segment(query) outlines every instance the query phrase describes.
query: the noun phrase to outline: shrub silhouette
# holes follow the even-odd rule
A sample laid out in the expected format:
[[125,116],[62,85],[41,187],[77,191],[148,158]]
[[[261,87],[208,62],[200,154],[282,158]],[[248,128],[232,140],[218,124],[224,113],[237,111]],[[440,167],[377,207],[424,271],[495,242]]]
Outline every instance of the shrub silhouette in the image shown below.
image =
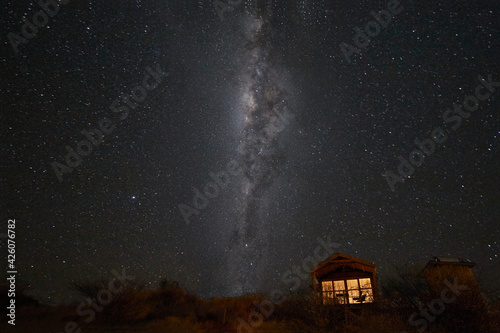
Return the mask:
[[[24,283],[20,282],[16,282],[15,295],[15,303],[16,307],[33,306],[39,306],[40,304],[38,300],[28,294],[28,287]],[[9,305],[10,299],[13,299],[9,295],[10,283],[8,281],[0,283],[0,302],[1,306],[5,309]]]
[[[304,332],[360,332],[415,331],[419,328],[410,326],[408,320],[413,312],[419,312],[419,307],[426,307],[430,301],[439,297],[434,289],[428,287],[424,279],[420,277],[419,270],[410,265],[398,267],[395,275],[387,278],[380,285],[382,295],[376,303],[355,307],[323,304],[321,300],[315,297],[310,286],[283,299],[280,304],[273,304],[273,310],[268,319],[263,315],[264,322],[258,326],[262,329],[284,327]],[[126,286],[121,294],[113,294],[113,299],[101,312],[96,314],[96,323],[106,325],[138,325],[147,326],[156,323],[162,327],[167,327],[168,331],[191,332],[202,330],[211,330],[216,331],[237,329],[242,320],[246,321],[254,311],[261,314],[258,304],[272,298],[268,295],[262,294],[245,295],[238,297],[203,299],[187,292],[175,281],[162,280],[157,289],[146,288],[142,282],[133,282]],[[457,297],[456,301],[446,305],[446,310],[428,325],[426,332],[498,332],[498,320],[500,316],[500,306],[487,308],[479,293],[464,294],[463,297]],[[101,280],[76,284],[73,289],[79,291],[84,297],[95,298],[98,292],[107,285]]]

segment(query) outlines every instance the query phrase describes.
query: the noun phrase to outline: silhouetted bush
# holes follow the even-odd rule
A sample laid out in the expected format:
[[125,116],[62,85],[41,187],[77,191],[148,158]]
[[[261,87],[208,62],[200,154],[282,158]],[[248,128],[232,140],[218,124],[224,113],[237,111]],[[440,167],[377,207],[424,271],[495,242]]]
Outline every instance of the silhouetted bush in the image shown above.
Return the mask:
[[35,306],[39,306],[40,302],[28,294],[28,289],[25,284],[20,282],[16,282],[15,291],[15,297],[9,297],[10,282],[2,282],[0,285],[0,303],[3,309],[7,307],[11,299],[15,299],[15,303],[16,307]]
[[[429,288],[426,283],[419,275],[419,271],[409,266],[399,268],[395,275],[384,280],[380,286],[383,294],[375,303],[355,306],[348,306],[323,304],[322,300],[314,297],[310,286],[290,296],[284,298],[280,304],[269,303],[270,296],[262,294],[228,298],[203,299],[187,292],[176,282],[165,280],[161,282],[158,289],[146,289],[143,283],[134,281],[124,287],[121,293],[113,295],[113,300],[105,306],[102,312],[96,314],[95,323],[114,326],[155,325],[162,327],[168,327],[168,331],[193,332],[200,330],[222,330],[237,329],[243,320],[249,324],[253,313],[261,314],[264,321],[257,326],[261,328],[284,328],[293,329],[303,332],[398,332],[403,331],[416,332],[419,327],[411,326],[408,321],[413,312],[419,312],[419,307],[425,307],[431,301],[439,297],[440,286]],[[427,325],[425,332],[497,332],[499,327],[500,305],[487,307],[481,294],[471,290],[470,294],[465,292],[453,302],[446,305],[446,309]],[[79,291],[85,298],[95,298],[99,291],[108,286],[103,280],[74,284],[73,289]],[[271,304],[271,313],[262,313],[259,304]]]

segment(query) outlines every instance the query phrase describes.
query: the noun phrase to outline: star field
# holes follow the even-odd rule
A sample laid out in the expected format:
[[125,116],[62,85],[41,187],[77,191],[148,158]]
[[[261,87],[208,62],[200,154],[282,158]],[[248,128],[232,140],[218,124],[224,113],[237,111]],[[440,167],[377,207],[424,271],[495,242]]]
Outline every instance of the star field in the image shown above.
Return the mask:
[[[499,3],[494,1],[399,2],[399,11],[364,47],[355,41],[357,31],[375,18],[370,11],[389,10],[391,1],[333,3],[329,1],[243,1],[221,16],[210,1],[83,3],[69,1],[32,37],[14,47],[8,33],[22,35],[23,17],[31,20],[40,7],[36,2],[8,1],[2,14],[2,82],[0,88],[2,108],[2,221],[16,218],[19,276],[41,300],[51,303],[69,300],[68,287],[73,281],[111,276],[111,270],[122,268],[153,286],[163,279],[175,280],[191,292],[207,297],[267,291],[281,284],[281,275],[315,250],[317,237],[331,236],[342,252],[376,263],[381,279],[392,273],[393,265],[408,262],[423,266],[432,256],[459,257],[473,260],[484,284],[492,287],[500,276],[500,191],[500,122]],[[448,137],[409,174],[398,171],[400,156],[408,160],[417,140],[432,138],[432,130],[440,127]],[[490,94],[455,128],[443,115],[476,91]],[[346,56],[341,47],[344,42],[359,51]],[[80,163],[66,159],[71,150],[82,156]],[[385,175],[390,172],[401,179],[391,186]],[[189,217],[189,224],[178,206],[183,204]],[[53,162],[64,170],[58,178]],[[78,146],[83,139],[90,142],[90,147]]]

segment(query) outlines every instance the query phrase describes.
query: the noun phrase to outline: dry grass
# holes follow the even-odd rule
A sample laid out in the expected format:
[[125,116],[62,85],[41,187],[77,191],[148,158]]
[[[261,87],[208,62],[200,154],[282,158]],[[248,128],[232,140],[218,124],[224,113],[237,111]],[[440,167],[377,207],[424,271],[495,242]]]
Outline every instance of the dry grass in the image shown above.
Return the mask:
[[[34,305],[29,302],[24,306],[17,309],[16,327],[7,324],[6,318],[0,318],[0,332],[47,332],[55,333],[64,332],[64,327],[69,320],[77,322],[83,333],[140,332],[150,333],[169,332],[236,332],[241,323],[241,318],[249,324],[248,318],[253,313],[261,313],[256,305],[266,300],[265,295],[247,295],[236,298],[218,298],[207,300],[188,293],[174,283],[155,290],[151,290],[135,285],[126,288],[122,294],[116,295],[111,303],[105,306],[102,312],[96,314],[95,320],[87,324],[76,313],[76,304],[61,306]],[[255,318],[257,324],[247,326],[254,332],[343,332],[347,333],[376,332],[417,332],[417,327],[409,326],[408,319],[412,312],[417,311],[411,303],[398,301],[399,293],[393,293],[376,304],[369,304],[356,308],[348,308],[337,306],[325,306],[306,295],[290,297],[279,305],[274,304],[271,315],[262,322]],[[500,332],[500,304],[490,304],[487,308],[480,306],[480,302],[469,294],[447,306],[446,310],[429,325],[425,332]],[[434,296],[425,289],[421,298],[425,302]],[[87,289],[93,293],[98,285]]]

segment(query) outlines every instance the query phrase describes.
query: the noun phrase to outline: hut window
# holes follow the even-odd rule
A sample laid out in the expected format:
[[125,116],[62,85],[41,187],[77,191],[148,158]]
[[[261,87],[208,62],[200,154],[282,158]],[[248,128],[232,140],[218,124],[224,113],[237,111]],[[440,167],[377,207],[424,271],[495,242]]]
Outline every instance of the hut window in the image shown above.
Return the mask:
[[322,282],[323,300],[324,305],[333,301],[333,288],[332,281],[324,281]]
[[358,279],[353,279],[330,281],[322,281],[323,300],[324,304],[333,302],[337,304],[352,304],[369,303],[373,302],[373,292],[370,278],[362,278]]
[[353,300],[352,298],[353,303],[369,303],[373,302],[373,293],[370,278],[361,278],[359,279],[354,280],[358,282],[359,282],[359,289],[355,291],[360,293],[358,294],[360,295],[353,296]]
[[347,283],[349,299],[349,303],[352,304],[356,303],[357,301],[359,304],[359,290],[358,279],[353,279],[345,281],[347,282]]
[[345,304],[347,303],[346,294],[345,281],[343,280],[336,280],[338,281],[334,281],[335,294],[337,302],[340,304]]
[[361,295],[366,295],[364,301],[365,302],[369,303],[373,302],[373,291],[370,278],[361,278],[360,280],[359,278],[360,290]]

